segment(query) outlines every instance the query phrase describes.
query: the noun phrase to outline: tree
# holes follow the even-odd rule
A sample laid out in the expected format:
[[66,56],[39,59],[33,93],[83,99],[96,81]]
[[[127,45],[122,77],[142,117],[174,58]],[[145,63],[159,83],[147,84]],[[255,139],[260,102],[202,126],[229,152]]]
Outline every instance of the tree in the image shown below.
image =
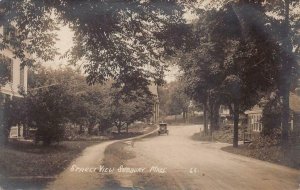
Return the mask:
[[297,55],[298,57],[300,52],[299,49],[299,33],[298,35],[300,17],[299,12],[292,14],[291,11],[291,7],[295,9],[299,9],[299,2],[291,0],[285,0],[282,2],[276,0],[276,5],[272,11],[277,11],[283,16],[284,20],[279,24],[280,30],[280,35],[279,41],[281,42],[282,66],[280,72],[281,77],[280,78],[280,83],[279,88],[281,97],[282,105],[281,113],[282,135],[282,145],[287,147],[289,136],[289,110],[290,112],[289,103],[289,93],[293,84],[293,80],[299,76],[299,67],[295,58]]
[[207,114],[209,111],[210,121],[210,135],[216,129],[218,128],[218,111],[221,100],[220,90],[219,86],[222,80],[222,71],[219,66],[223,59],[223,50],[224,48],[220,42],[220,38],[213,40],[214,39],[211,35],[215,22],[215,18],[218,16],[216,11],[201,11],[201,16],[198,21],[194,23],[194,28],[185,35],[191,36],[193,45],[189,46],[194,48],[185,50],[178,63],[183,72],[182,79],[186,85],[185,86],[186,93],[196,102],[203,105],[204,117],[204,133],[208,135],[208,129]]
[[[277,58],[274,59],[278,66],[268,68],[274,68],[275,72],[270,73],[277,73],[272,77],[276,82],[274,83],[275,89],[279,89],[280,94],[282,103],[281,117],[282,129],[282,145],[285,146],[287,145],[289,133],[289,127],[288,123],[289,117],[289,93],[293,84],[294,79],[299,76],[298,67],[296,60],[297,53],[299,56],[299,37],[298,33],[299,27],[299,11],[294,11],[299,8],[299,2],[286,0],[287,1],[282,1],[268,2],[263,5],[258,2],[258,7],[263,7],[257,11],[253,11],[252,15],[245,18],[246,22],[245,26],[249,26],[249,21],[253,23],[254,18],[266,18],[266,16],[262,17],[261,15],[266,14],[267,11],[272,12],[271,16],[267,16],[268,22],[264,21],[264,23],[269,25],[269,30],[266,32],[260,32],[263,34],[254,36],[258,39],[260,39],[266,34],[273,37],[268,41],[273,41],[271,42],[264,43],[265,47],[272,47],[268,49],[276,53]],[[274,18],[273,15],[278,15],[278,14],[283,16],[283,20],[277,19],[281,17]],[[266,52],[271,56],[270,51],[261,51]],[[259,24],[256,28],[260,29]],[[261,22],[256,21],[257,24]],[[291,12],[295,12],[292,15]],[[265,64],[266,66],[269,64]]]
[[9,48],[12,52],[16,59],[20,60],[23,66],[27,65],[32,66],[35,62],[37,57],[45,61],[52,60],[57,53],[54,47],[56,37],[55,32],[57,29],[56,25],[56,21],[51,16],[50,12],[50,7],[41,6],[41,2],[37,1],[7,1],[5,0],[0,2],[0,22],[5,28],[5,34],[1,35],[0,48],[1,50]]
[[[51,59],[57,53],[53,47],[55,37],[54,31],[57,27],[55,19],[69,25],[75,33],[75,45],[65,56],[69,57],[72,64],[82,59],[86,61],[84,68],[87,75],[87,79],[90,84],[98,82],[103,82],[112,78],[121,87],[132,90],[150,85],[150,80],[154,80],[158,84],[162,83],[163,72],[165,68],[161,63],[161,59],[165,52],[161,42],[163,41],[157,39],[157,34],[169,24],[181,22],[184,6],[183,1],[168,1],[164,0],[158,1],[117,1],[113,0],[95,1],[77,1],[65,0],[43,1],[36,0],[22,1],[11,1],[3,0],[1,4],[3,11],[3,20],[8,23],[14,23],[14,26],[22,32],[12,40],[3,42],[3,46],[7,46],[10,43],[14,43],[13,49],[16,57],[21,59],[24,65],[29,65],[33,63],[35,59],[26,58],[25,53],[35,54],[45,60]],[[56,17],[52,17],[54,12]]]
[[56,77],[58,73],[54,71],[44,69],[40,69],[37,74],[34,81],[36,85],[30,86],[34,88],[30,88],[24,98],[24,108],[26,111],[26,118],[24,118],[28,126],[37,129],[36,136],[36,141],[43,141],[44,145],[49,145],[53,142],[62,140],[64,133],[64,126],[68,121],[68,116],[72,110],[69,110],[72,106],[74,98],[72,94],[68,90],[64,84],[65,81],[61,81]]
[[190,105],[190,98],[186,95],[183,82],[181,81],[176,81],[169,84],[170,88],[170,95],[169,110],[171,115],[177,115],[182,113],[184,121],[187,121],[187,117],[189,105]]
[[27,94],[24,94],[24,98],[20,98],[20,101],[14,104],[19,105],[15,112],[22,116],[22,124],[23,124],[29,127],[37,129],[36,136],[36,141],[43,141],[44,145],[49,145],[53,142],[62,140],[66,123],[81,124],[80,121],[87,117],[86,110],[83,103],[78,95],[78,91],[84,90],[88,87],[83,76],[82,76],[77,72],[69,68],[58,70],[47,69],[42,67],[37,67],[36,70],[30,70],[29,81],[29,88]]
[[[263,94],[273,90],[278,81],[279,62],[280,58],[279,48],[279,44],[268,35],[272,29],[267,25],[268,19],[266,15],[262,12],[260,3],[250,2],[241,2],[228,4],[217,10],[208,11],[200,20],[201,26],[194,31],[200,33],[197,44],[195,49],[185,56],[180,66],[184,72],[185,80],[189,83],[190,93],[196,100],[209,103],[211,112],[216,111],[220,103],[229,105],[232,109],[234,114],[234,133],[233,144],[236,148],[238,140],[238,128],[239,114],[254,105],[259,101]],[[214,118],[217,114],[211,113],[212,130],[216,128]],[[259,85],[256,81],[260,81]]]
[[[233,105],[234,123],[234,137],[233,145],[237,148],[238,138],[238,129],[239,113],[244,111],[250,108],[258,102],[262,97],[264,93],[267,93],[274,89],[277,83],[279,66],[279,59],[280,55],[279,50],[279,44],[271,38],[273,37],[269,35],[271,29],[264,23],[267,23],[268,19],[262,11],[261,13],[260,3],[239,3],[239,4],[228,7],[227,14],[231,15],[236,21],[233,26],[237,28],[239,32],[233,34],[233,36],[227,36],[227,47],[229,47],[231,51],[227,52],[222,68],[225,70],[225,75],[224,82],[222,83],[224,94],[228,102]],[[226,16],[220,19],[220,24],[229,23]],[[260,84],[256,84],[258,80]],[[229,32],[225,31],[226,35]]]
[[261,123],[262,121],[263,126],[262,130],[262,134],[265,136],[269,136],[273,134],[274,133],[274,129],[280,129],[281,127],[281,108],[282,104],[281,104],[278,92],[277,93],[273,93],[271,97],[267,99],[263,109]]
[[107,118],[110,122],[110,126],[116,126],[118,130],[118,133],[120,133],[122,127],[127,126],[127,127],[135,121],[149,118],[152,114],[153,102],[154,97],[147,92],[141,92],[141,90],[137,90],[137,91],[131,94],[131,96],[122,93],[122,89],[118,88],[111,87],[105,101],[106,105],[105,106],[105,115],[106,115],[105,119],[107,123]]

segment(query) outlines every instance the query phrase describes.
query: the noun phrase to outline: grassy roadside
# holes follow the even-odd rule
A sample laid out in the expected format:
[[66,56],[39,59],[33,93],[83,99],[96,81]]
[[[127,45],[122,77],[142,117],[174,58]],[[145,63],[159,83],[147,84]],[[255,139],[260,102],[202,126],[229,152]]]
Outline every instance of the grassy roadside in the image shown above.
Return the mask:
[[[123,142],[118,142],[113,144],[112,144],[107,147],[104,153],[104,156],[103,165],[108,168],[113,168],[118,169],[122,164],[125,168],[128,162],[128,161],[133,159],[137,157],[136,156],[133,151],[129,150],[129,147],[133,146],[133,144],[127,144]],[[104,189],[109,190],[113,190],[122,188],[120,183],[119,178],[122,178],[122,175],[126,175],[128,174],[115,172],[110,174],[106,174],[105,179]],[[134,135],[129,134],[128,138],[141,135],[150,133],[156,129],[156,125],[149,125],[151,126],[141,128],[144,130],[132,131]],[[144,138],[149,138],[153,136],[158,134],[154,133],[143,137]],[[132,141],[137,141],[141,139],[136,139]],[[138,189],[140,188],[136,188],[134,189]]]
[[52,176],[57,174],[67,167],[70,162],[77,156],[87,147],[102,142],[100,141],[65,141],[60,144],[47,147],[40,145],[36,145],[32,143],[17,143],[11,144],[7,146],[0,146],[0,170],[2,175],[7,176]]
[[[191,138],[192,140],[201,141],[211,141],[215,142],[215,141],[232,144],[233,140],[233,126],[227,125],[229,126],[224,126],[222,127],[218,130],[214,131],[212,136],[206,135],[203,134],[203,132],[195,133]],[[242,128],[239,128],[239,139],[241,142],[242,138]]]
[[[121,142],[117,142],[117,143],[112,144],[107,147],[104,153],[104,157],[103,164],[105,167],[112,168],[117,168],[122,165],[125,166],[127,161],[128,160],[133,158],[136,156],[131,152],[125,150],[125,149],[127,145]],[[121,186],[118,180],[115,179],[115,178],[117,174],[116,172],[109,174],[106,174],[105,179],[104,189],[110,190],[119,189]]]
[[[248,144],[241,144],[238,148],[234,148],[230,145],[222,148],[222,150],[231,153],[253,158],[290,167],[293,168],[300,169],[300,144],[295,144],[289,147],[289,149],[283,149],[277,141],[278,137],[262,137],[258,134],[252,139],[252,143]],[[215,142],[216,141],[232,144],[232,137],[233,133],[232,129],[226,127],[214,132],[213,137],[203,135],[202,133],[196,133],[190,138],[197,141],[211,141]],[[239,132],[239,140],[242,140],[242,134],[240,129]]]
[[[36,145],[31,142],[13,142],[6,146],[0,146],[0,188],[9,189],[41,189],[50,181],[54,179],[54,176],[58,174],[67,168],[73,159],[79,156],[84,149],[92,145],[103,142],[105,140],[95,137],[90,137],[83,140],[69,141],[60,142],[60,144],[47,147],[40,145]],[[112,139],[123,139],[147,133],[155,129],[155,126],[146,126],[138,125],[130,128],[129,133],[116,134]]]
[[156,129],[156,125],[153,125],[141,123],[142,124],[136,124],[130,127],[127,133],[126,130],[123,129],[120,134],[116,132],[116,131],[112,133],[112,139],[117,140],[121,139],[130,138],[138,136],[149,133],[154,130]]
[[32,143],[19,143],[15,142],[7,146],[0,146],[0,169],[1,173],[0,178],[0,186],[5,189],[28,188],[34,187],[38,189],[42,188],[46,183],[52,180],[54,175],[58,174],[64,170],[71,162],[75,158],[87,147],[96,144],[100,143],[102,141],[67,141],[60,144],[47,147],[40,145],[36,145]]
[[234,148],[231,146],[229,146],[222,148],[222,150],[231,153],[249,157],[278,164],[285,166],[292,167],[290,168],[300,169],[300,145],[291,147],[291,148],[287,150],[283,150],[279,145],[277,146],[272,146],[256,147],[252,147],[246,144],[242,144],[244,145],[240,145],[238,148]]

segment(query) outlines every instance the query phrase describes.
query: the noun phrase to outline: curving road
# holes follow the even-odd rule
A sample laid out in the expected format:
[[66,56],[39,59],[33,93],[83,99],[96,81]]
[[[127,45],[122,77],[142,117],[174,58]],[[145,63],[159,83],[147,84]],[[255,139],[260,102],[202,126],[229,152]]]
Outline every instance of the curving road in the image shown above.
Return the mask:
[[[190,125],[186,126],[169,126],[170,133],[169,136],[156,136],[139,140],[135,138],[125,140],[128,145],[127,150],[135,153],[136,157],[127,161],[125,166],[134,168],[141,167],[149,168],[155,166],[162,168],[166,168],[166,173],[157,174],[161,180],[162,185],[166,186],[162,189],[174,189],[174,186],[168,186],[168,184],[176,184],[177,189],[196,190],[298,190],[300,182],[300,171],[278,165],[224,152],[220,149],[229,144],[217,143],[208,143],[195,141],[191,139],[192,135],[200,130],[201,126],[197,125]],[[87,148],[80,157],[73,161],[71,165],[63,172],[55,180],[46,187],[51,190],[84,189],[107,189],[103,186],[105,182],[104,175],[96,172],[85,172],[81,173],[71,172],[71,167],[75,164],[80,167],[87,167],[89,168],[98,167],[104,155],[104,151],[107,146],[118,141],[109,141]],[[126,174],[114,173],[116,179],[122,187],[132,187],[136,180],[141,174]],[[130,140],[135,140],[134,144],[130,144]],[[163,180],[169,180],[168,183]],[[147,178],[142,180],[148,180]]]
[[51,182],[47,185],[46,189],[51,190],[80,190],[99,189],[103,189],[103,185],[105,181],[105,173],[100,173],[94,169],[99,169],[100,164],[101,165],[104,158],[104,152],[107,147],[112,144],[117,142],[134,140],[137,139],[142,138],[151,134],[157,131],[157,129],[153,131],[146,134],[135,137],[125,139],[121,140],[115,140],[103,142],[99,144],[91,146],[85,149],[79,157],[72,161],[72,162],[63,172],[56,176],[55,180]]
[[135,142],[134,148],[130,149],[135,152],[136,157],[131,163],[131,167],[146,164],[149,166],[154,165],[167,168],[167,174],[161,174],[173,176],[174,181],[180,189],[220,190],[298,190],[300,182],[300,171],[286,167],[250,158],[232,154],[225,152],[219,149],[229,144],[217,143],[209,143],[194,141],[190,138],[193,134],[199,131],[201,126],[193,125],[187,126],[169,126],[170,133],[169,136],[159,136],[152,138],[148,138]]

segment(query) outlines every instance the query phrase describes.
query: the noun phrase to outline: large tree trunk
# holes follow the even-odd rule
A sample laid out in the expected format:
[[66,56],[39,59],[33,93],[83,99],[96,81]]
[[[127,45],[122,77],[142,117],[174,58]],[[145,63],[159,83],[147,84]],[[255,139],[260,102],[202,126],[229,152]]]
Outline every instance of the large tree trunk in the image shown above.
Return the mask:
[[238,131],[239,115],[239,105],[240,104],[236,103],[234,105],[233,111],[234,109],[234,130],[233,134],[234,132],[233,137],[233,147],[238,147]]
[[281,121],[282,119],[282,145],[285,146],[288,144],[289,136],[289,90],[287,90],[283,93],[282,100],[282,116]]
[[117,125],[118,134],[122,133],[121,132],[121,129],[122,125],[120,124]]
[[213,122],[214,130],[218,130],[219,128],[219,105],[218,103],[214,103],[213,108],[213,119],[212,117],[213,121],[211,122]]
[[9,128],[5,126],[4,129],[3,133],[4,131],[4,140],[3,138],[4,145],[7,145],[9,141],[9,133],[10,129]]
[[214,130],[218,129],[219,119],[219,104],[215,101],[211,101],[209,105],[210,121],[210,130],[211,132],[210,131],[211,135]]
[[206,101],[203,105],[203,116],[204,130],[204,134],[207,135],[208,134],[208,130],[207,115],[207,108]]
[[289,35],[290,29],[290,25],[289,10],[290,0],[285,0],[284,3],[285,19],[284,34],[283,34],[285,39],[284,40],[283,47],[286,52],[284,53],[287,55],[283,63],[282,71],[281,75],[282,79],[281,87],[282,105],[282,115],[281,119],[282,127],[282,145],[285,146],[288,144],[289,136],[288,131],[289,133],[289,109],[290,111],[289,104],[289,96],[290,84],[291,62],[289,54],[292,53],[292,47]]
[[98,125],[98,135],[101,134],[103,134],[104,130],[101,126],[102,125]]
[[83,134],[84,132],[83,125],[80,125],[79,128],[79,134]]
[[187,112],[183,111],[183,117],[185,124],[187,120],[186,119],[186,113]]
[[213,106],[211,103],[209,106],[210,110],[209,108],[209,113],[210,127],[209,133],[211,137],[212,137],[214,129],[215,129],[214,122],[214,118],[213,120],[214,116]]
[[92,125],[88,127],[88,134],[91,135],[92,135],[92,133],[94,125]]

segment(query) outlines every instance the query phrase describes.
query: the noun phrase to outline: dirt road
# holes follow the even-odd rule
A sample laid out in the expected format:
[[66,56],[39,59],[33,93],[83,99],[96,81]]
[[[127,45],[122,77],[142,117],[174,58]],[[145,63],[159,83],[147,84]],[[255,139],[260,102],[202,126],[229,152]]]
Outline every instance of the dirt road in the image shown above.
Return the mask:
[[[125,167],[132,168],[146,168],[144,173],[112,173],[112,179],[118,183],[118,189],[132,189],[133,186],[138,186],[144,189],[164,189],[231,190],[298,190],[300,182],[300,171],[277,165],[225,152],[219,149],[229,144],[197,142],[191,139],[192,135],[200,130],[200,126],[194,125],[188,126],[169,126],[170,133],[169,136],[156,136],[137,140],[132,138],[122,142],[118,141],[111,141],[102,143],[88,148],[62,173],[57,178],[57,179],[48,185],[47,189],[56,190],[65,189],[116,189],[103,187],[106,181],[105,174],[93,171],[75,172],[71,170],[73,165],[84,168],[97,168],[101,164],[104,157],[104,150],[111,144],[115,142],[126,144],[125,151],[134,153],[135,157],[126,161]],[[155,172],[149,172],[150,167],[156,167]],[[131,139],[136,143],[130,143]]]
[[173,181],[179,189],[223,190],[296,190],[300,189],[300,171],[270,163],[261,161],[254,159],[228,153],[220,150],[221,147],[228,146],[228,144],[218,143],[209,143],[193,141],[190,137],[199,130],[201,126],[191,125],[189,126],[169,126],[170,132],[169,136],[159,136],[151,138],[147,138],[136,142],[133,148],[128,148],[136,154],[136,158],[127,163],[132,167],[143,166],[147,165],[147,167],[156,166],[162,168],[166,168],[166,173],[159,174],[162,177],[166,176],[171,176]]
[[57,176],[55,180],[47,185],[46,189],[53,190],[80,190],[99,189],[103,189],[104,180],[106,173],[98,172],[104,158],[104,152],[108,145],[118,142],[127,141],[142,138],[150,134],[151,134],[157,131],[155,130],[139,136],[129,138],[122,140],[114,140],[101,143],[87,148],[83,151],[81,156],[72,161],[72,163],[61,173]]

